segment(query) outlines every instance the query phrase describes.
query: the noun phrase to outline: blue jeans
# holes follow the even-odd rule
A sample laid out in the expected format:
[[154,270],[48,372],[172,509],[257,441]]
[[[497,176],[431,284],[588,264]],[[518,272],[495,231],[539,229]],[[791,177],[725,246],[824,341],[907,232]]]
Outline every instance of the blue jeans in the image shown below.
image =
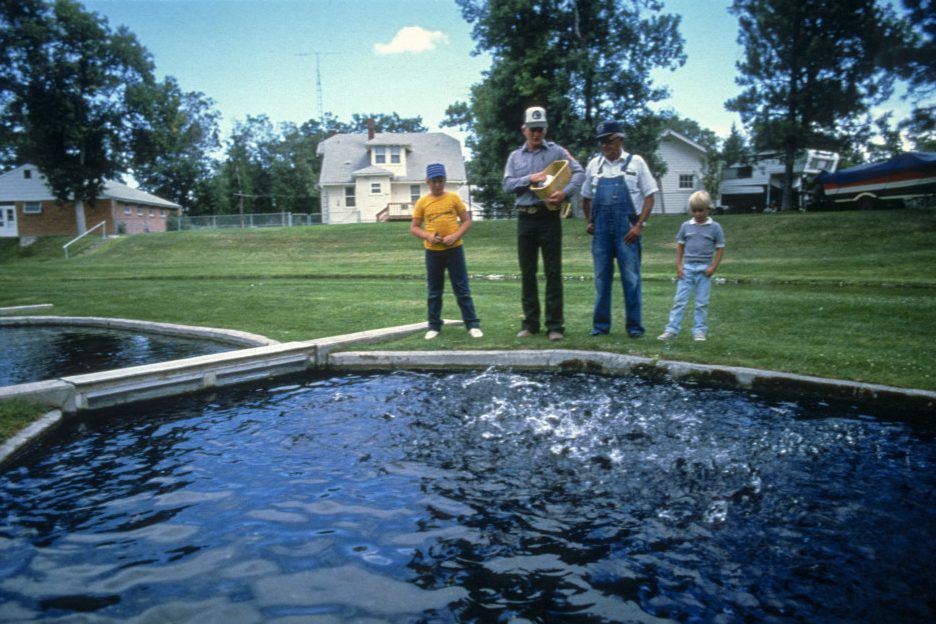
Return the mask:
[[630,337],[643,336],[640,273],[641,247],[640,238],[629,244],[624,242],[624,237],[637,219],[636,213],[624,175],[611,178],[600,178],[592,204],[594,231],[592,249],[596,295],[593,316],[593,334],[610,332],[611,322],[612,290],[614,275],[614,261],[617,260],[623,289],[626,318],[626,331]]
[[442,326],[441,314],[442,310],[445,272],[447,270],[465,326],[469,329],[481,326],[476,314],[469,286],[469,281],[463,246],[438,251],[425,249],[425,259],[427,278],[428,297],[427,301],[429,329],[439,331]]
[[641,256],[641,245],[640,238],[629,244],[625,243],[622,235],[613,231],[600,235],[596,225],[596,233],[592,243],[596,297],[593,316],[593,331],[601,333],[609,333],[611,325],[612,289],[614,278],[614,263],[616,259],[620,276],[625,304],[626,328],[628,335],[635,337],[644,335],[642,323],[642,302],[640,268]]
[[675,335],[679,334],[684,312],[689,301],[690,295],[694,293],[694,313],[693,334],[707,334],[707,310],[710,298],[712,278],[704,275],[704,271],[709,267],[708,263],[689,263],[683,265],[684,277],[678,281],[673,303],[665,331]]

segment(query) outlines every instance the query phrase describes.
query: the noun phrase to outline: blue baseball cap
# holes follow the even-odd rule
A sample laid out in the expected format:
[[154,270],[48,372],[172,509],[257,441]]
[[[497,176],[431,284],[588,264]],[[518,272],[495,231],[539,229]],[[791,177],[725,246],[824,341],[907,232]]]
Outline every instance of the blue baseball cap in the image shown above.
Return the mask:
[[608,120],[600,122],[596,129],[596,137],[600,139],[616,135],[624,136],[623,127],[620,121],[614,120]]
[[447,177],[445,168],[443,164],[439,163],[432,163],[427,166],[426,171],[426,178],[431,179],[441,177]]

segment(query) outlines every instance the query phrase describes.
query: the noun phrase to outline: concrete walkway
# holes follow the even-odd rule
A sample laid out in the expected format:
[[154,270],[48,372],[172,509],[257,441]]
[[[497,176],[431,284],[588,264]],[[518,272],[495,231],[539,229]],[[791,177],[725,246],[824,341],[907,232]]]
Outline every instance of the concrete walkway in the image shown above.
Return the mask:
[[[3,445],[0,455],[0,465],[65,417],[80,412],[272,378],[313,369],[343,371],[429,370],[448,371],[495,368],[530,371],[582,372],[611,375],[639,375],[643,377],[697,382],[718,387],[744,389],[765,393],[865,403],[900,413],[936,415],[936,392],[830,379],[740,367],[695,364],[601,352],[554,349],[519,351],[491,350],[453,351],[348,351],[352,346],[398,339],[426,330],[424,322],[307,341],[281,343],[259,336],[240,332],[116,319],[91,319],[84,317],[32,317],[31,324],[104,326],[219,339],[219,331],[231,339],[267,343],[240,350],[10,386],[0,387],[0,399],[21,399],[47,406],[61,414],[55,417],[48,416]],[[16,324],[16,319],[0,318],[0,326]],[[446,325],[462,325],[457,321],[445,321]]]
[[12,311],[23,312],[25,308],[51,309],[51,304],[36,306],[23,306],[15,308],[0,308],[0,326],[51,326],[90,327],[108,329],[115,329],[188,338],[204,339],[237,346],[256,346],[278,344],[278,341],[256,334],[235,330],[126,319],[101,317],[45,316],[6,316]]

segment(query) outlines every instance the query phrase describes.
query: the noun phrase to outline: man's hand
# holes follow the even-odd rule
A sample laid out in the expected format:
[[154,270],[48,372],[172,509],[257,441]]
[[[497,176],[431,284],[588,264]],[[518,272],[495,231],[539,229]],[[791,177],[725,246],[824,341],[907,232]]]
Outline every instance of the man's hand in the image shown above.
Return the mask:
[[624,243],[630,244],[639,239],[642,232],[642,227],[639,221],[633,225],[624,236]]
[[550,195],[546,202],[554,206],[560,205],[568,197],[564,190],[558,190]]

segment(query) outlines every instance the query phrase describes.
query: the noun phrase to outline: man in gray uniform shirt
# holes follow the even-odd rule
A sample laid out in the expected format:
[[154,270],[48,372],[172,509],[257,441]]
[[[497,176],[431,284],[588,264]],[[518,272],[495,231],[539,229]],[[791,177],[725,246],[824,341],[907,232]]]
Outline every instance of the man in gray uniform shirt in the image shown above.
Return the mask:
[[[503,184],[504,191],[515,194],[515,205],[518,211],[518,258],[522,279],[522,305],[524,319],[518,337],[524,338],[539,332],[541,311],[539,302],[537,280],[538,258],[541,249],[546,281],[545,306],[545,323],[549,340],[560,340],[564,337],[563,290],[561,271],[561,217],[559,207],[569,197],[578,192],[584,179],[584,169],[564,147],[545,140],[547,126],[546,111],[540,107],[527,108],[521,130],[526,140],[524,145],[512,152],[506,163]],[[546,180],[545,168],[556,160],[566,160],[571,173],[570,180],[564,189],[557,190],[544,202],[530,188]]]

